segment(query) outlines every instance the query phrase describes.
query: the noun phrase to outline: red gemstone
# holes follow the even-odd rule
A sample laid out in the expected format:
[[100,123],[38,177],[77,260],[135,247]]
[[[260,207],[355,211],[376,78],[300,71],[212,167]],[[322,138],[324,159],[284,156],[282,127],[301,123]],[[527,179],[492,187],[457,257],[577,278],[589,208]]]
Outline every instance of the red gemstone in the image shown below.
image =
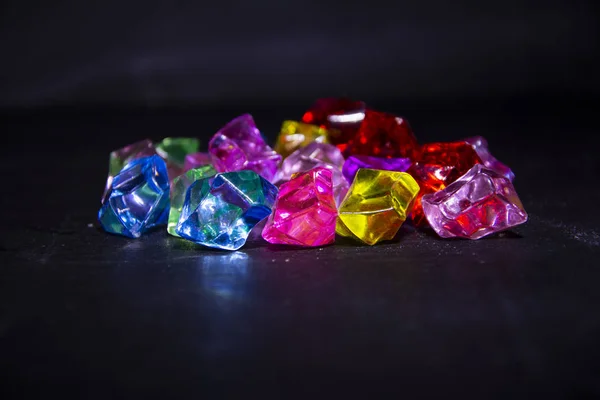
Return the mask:
[[352,100],[347,98],[323,98],[317,100],[302,117],[302,121],[306,123],[319,125],[329,130],[329,134],[328,139],[330,143],[338,146],[343,153],[345,151],[348,142],[352,140],[356,133],[364,116],[366,106],[364,102]]
[[371,110],[367,110],[364,118],[354,138],[348,147],[346,154],[351,155],[364,155],[382,157],[397,157],[410,158],[412,161],[418,159],[419,150],[419,146],[407,120],[388,113]]
[[415,205],[411,216],[414,226],[426,226],[427,222],[421,206],[421,199],[424,194],[436,192],[443,189],[450,184],[469,171],[474,165],[482,162],[473,147],[467,143],[461,142],[430,143],[422,146],[419,161],[413,164],[408,171],[415,179],[418,182],[421,189],[415,201]]

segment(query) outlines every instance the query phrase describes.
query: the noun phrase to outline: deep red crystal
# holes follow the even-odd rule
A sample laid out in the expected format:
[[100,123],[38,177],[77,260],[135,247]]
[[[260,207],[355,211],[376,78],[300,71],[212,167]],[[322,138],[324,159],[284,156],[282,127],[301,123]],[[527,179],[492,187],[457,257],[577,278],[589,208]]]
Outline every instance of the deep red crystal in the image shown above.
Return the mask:
[[353,139],[364,117],[366,106],[364,102],[345,98],[322,98],[315,101],[309,109],[303,114],[302,121],[309,124],[320,125],[328,130],[328,142],[335,145],[343,152],[346,150],[348,142]]
[[349,144],[346,155],[364,155],[380,157],[396,157],[409,158],[416,161],[419,157],[419,146],[410,126],[407,120],[388,113],[371,110],[367,110],[364,118],[354,138]]
[[469,171],[474,165],[483,163],[476,152],[470,144],[461,141],[457,142],[429,143],[421,146],[418,162],[414,163],[407,172],[411,174],[419,184],[420,188],[420,192],[415,200],[415,205],[411,216],[414,226],[425,226],[427,223],[421,204],[421,199],[424,194],[437,192],[456,180]]

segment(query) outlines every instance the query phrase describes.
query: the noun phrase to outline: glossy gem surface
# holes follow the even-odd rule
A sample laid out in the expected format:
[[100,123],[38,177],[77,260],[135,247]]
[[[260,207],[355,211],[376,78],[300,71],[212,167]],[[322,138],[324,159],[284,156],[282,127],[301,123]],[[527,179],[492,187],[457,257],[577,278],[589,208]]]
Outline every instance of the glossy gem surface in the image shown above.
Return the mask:
[[245,170],[236,172],[220,173],[213,177],[202,179],[193,183],[188,189],[176,231],[181,237],[205,246],[228,250],[236,250],[242,247],[245,243],[251,230],[262,220],[270,215],[279,190],[275,186],[253,171]]
[[115,176],[109,189],[106,200],[99,211],[98,219],[103,229],[107,232],[132,238],[138,238],[147,230],[158,225],[166,224],[169,211],[169,181],[165,161],[157,155],[133,160]]
[[423,145],[421,149],[421,153],[419,161],[413,164],[408,171],[418,182],[421,190],[415,202],[415,206],[411,215],[411,219],[414,225],[419,227],[427,225],[427,221],[424,215],[421,203],[421,198],[424,194],[431,193],[441,190],[464,174],[475,165],[481,163],[481,160],[471,145],[463,141],[457,142],[447,142],[431,143]]
[[276,185],[290,180],[293,174],[305,172],[317,167],[322,167],[331,170],[334,190],[334,196],[338,205],[347,192],[349,185],[342,173],[342,168],[345,161],[339,149],[335,146],[323,143],[314,142],[297,150],[285,159],[278,171],[275,179]]
[[194,168],[187,171],[173,180],[171,184],[170,195],[170,210],[168,219],[167,232],[172,235],[179,236],[176,231],[176,229],[184,203],[187,190],[191,184],[198,180],[216,175],[216,170],[210,165],[205,165],[198,168]]
[[388,113],[370,110],[366,110],[364,118],[355,136],[349,144],[346,155],[363,155],[381,157],[390,157],[409,158],[415,161],[419,155],[419,146],[410,126],[407,120]]
[[337,146],[343,153],[346,149],[349,141],[353,139],[365,115],[366,106],[364,102],[345,98],[322,98],[315,101],[309,109],[303,114],[302,121],[306,123],[318,125],[328,129],[328,142]]
[[157,152],[151,140],[146,139],[135,143],[134,143],[117,150],[112,151],[109,156],[109,173],[108,175],[104,193],[102,199],[102,203],[106,200],[109,190],[115,175],[117,175],[123,168],[126,165],[133,160],[154,155]]
[[186,155],[184,165],[184,170],[187,171],[191,169],[196,168],[207,165],[212,165],[212,161],[211,157],[209,153],[200,152],[197,152]]
[[403,172],[388,171],[369,169],[359,169],[347,195],[339,207],[336,231],[339,235],[356,239],[372,246],[380,241],[393,239],[409,213],[411,212],[414,200],[419,191],[419,186],[410,174]]
[[471,169],[463,176],[439,192],[424,195],[422,199],[423,210],[429,223],[439,236],[443,238],[459,237],[470,239],[477,239],[518,225],[526,222],[528,217],[511,181],[503,176],[478,164]]
[[277,166],[283,158],[268,146],[256,126],[252,116],[248,114],[244,114],[231,121],[215,134],[209,143],[209,151],[213,157],[213,164],[218,172],[228,172],[246,170],[251,170],[262,176],[267,180],[272,181],[277,171]]
[[318,167],[307,172],[296,175],[289,181],[281,185],[273,212],[269,217],[261,236],[269,243],[312,247],[326,245],[334,242],[337,212],[333,192],[332,174],[329,169]]
[[359,155],[354,156],[351,156],[346,159],[342,171],[344,176],[350,184],[353,180],[359,168],[363,168],[404,172],[411,166],[412,162],[409,158],[387,158]]
[[487,168],[492,170],[504,176],[511,181],[514,181],[515,176],[513,172],[507,165],[503,163],[498,160],[490,153],[488,143],[484,137],[480,136],[476,136],[464,140],[471,145],[481,160],[482,164]]
[[284,158],[288,156],[296,150],[307,145],[312,142],[327,143],[327,130],[321,126],[288,120],[283,122],[274,150]]
[[199,148],[199,140],[194,138],[178,137],[168,137],[156,144],[156,151],[166,162],[170,180],[172,180],[183,173],[186,155],[197,152]]

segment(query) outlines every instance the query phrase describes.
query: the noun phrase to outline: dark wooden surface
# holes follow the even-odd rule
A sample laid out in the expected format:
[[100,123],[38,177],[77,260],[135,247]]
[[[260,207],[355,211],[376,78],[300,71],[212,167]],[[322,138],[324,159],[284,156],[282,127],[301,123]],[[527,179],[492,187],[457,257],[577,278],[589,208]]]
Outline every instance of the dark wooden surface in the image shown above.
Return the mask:
[[592,109],[469,107],[463,109],[411,108],[388,104],[385,108],[408,118],[421,142],[482,135],[488,138],[492,152],[516,171],[515,185],[530,216],[530,222],[512,231],[479,241],[443,240],[405,225],[396,241],[367,248],[342,239],[331,247],[303,250],[274,247],[253,239],[239,252],[206,251],[158,231],[134,241],[100,232],[95,219],[106,173],[108,152],[137,139],[198,135],[204,141],[237,112],[251,111],[265,134],[272,138],[283,119],[300,117],[302,108],[228,110],[114,111],[54,111],[5,114],[2,120],[3,145],[0,242],[0,389],[11,398],[73,394],[81,398],[108,398],[136,395],[163,398],[217,398],[254,393],[273,394],[277,397],[376,396],[381,393],[429,397],[530,397],[541,394],[556,398],[598,394],[600,370],[600,229],[598,177],[598,137]]

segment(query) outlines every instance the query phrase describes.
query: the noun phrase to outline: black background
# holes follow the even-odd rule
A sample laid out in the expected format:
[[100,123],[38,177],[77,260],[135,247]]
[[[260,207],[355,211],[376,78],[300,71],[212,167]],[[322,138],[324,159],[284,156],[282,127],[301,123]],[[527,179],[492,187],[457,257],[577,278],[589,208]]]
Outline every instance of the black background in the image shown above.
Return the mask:
[[[599,242],[598,140],[597,6],[594,1],[414,2],[339,2],[307,1],[202,2],[108,1],[3,2],[0,17],[0,75],[2,195],[0,199],[0,392],[6,398],[70,395],[80,398],[148,397],[169,398],[246,396],[259,393],[277,397],[378,397],[384,393],[408,397],[532,398],[539,395],[555,398],[592,397],[600,393]],[[482,135],[488,139],[492,152],[516,171],[515,186],[530,216],[529,222],[509,232],[478,241],[444,240],[406,224],[394,241],[367,248],[339,238],[334,246],[302,250],[270,246],[253,237],[241,251],[230,253],[201,249],[158,230],[136,241],[104,234],[95,223],[110,151],[146,137],[199,136],[203,142],[235,115],[250,111],[267,137],[273,140],[283,119],[297,119],[316,97],[343,95],[362,99],[372,106],[406,116],[421,143]]]

